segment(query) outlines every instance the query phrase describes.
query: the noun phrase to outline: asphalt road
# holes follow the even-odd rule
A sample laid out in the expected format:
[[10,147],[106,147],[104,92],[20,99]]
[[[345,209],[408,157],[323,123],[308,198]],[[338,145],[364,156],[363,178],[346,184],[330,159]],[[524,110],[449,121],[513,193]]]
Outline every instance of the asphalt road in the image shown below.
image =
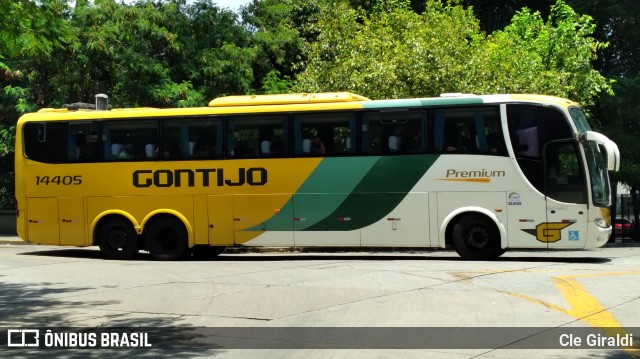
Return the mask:
[[[392,332],[388,335],[406,335],[406,327],[499,327],[514,328],[499,349],[466,349],[455,341],[468,341],[464,333],[434,348],[406,349],[381,349],[373,343],[365,343],[346,350],[340,337],[312,344],[312,349],[272,349],[261,342],[241,341],[237,349],[189,346],[170,349],[84,349],[0,349],[0,357],[128,357],[132,356],[203,357],[288,357],[293,358],[358,357],[511,358],[534,357],[638,357],[638,351],[606,349],[526,349],[509,349],[541,332],[574,328],[605,328],[602,332],[630,333],[640,325],[640,247],[604,248],[590,251],[508,252],[498,261],[475,262],[463,261],[453,252],[447,251],[224,254],[214,260],[158,262],[143,253],[131,261],[111,261],[103,259],[97,248],[70,248],[6,244],[0,246],[0,328],[128,328],[167,328],[167,333],[193,327],[196,333],[204,327],[293,328],[294,334],[289,338],[291,347],[297,348],[295,328],[336,327],[358,328],[355,334],[367,334],[367,328],[402,327],[405,331]],[[522,331],[523,327],[536,327],[534,331]],[[640,344],[640,334],[636,334],[635,345]]]

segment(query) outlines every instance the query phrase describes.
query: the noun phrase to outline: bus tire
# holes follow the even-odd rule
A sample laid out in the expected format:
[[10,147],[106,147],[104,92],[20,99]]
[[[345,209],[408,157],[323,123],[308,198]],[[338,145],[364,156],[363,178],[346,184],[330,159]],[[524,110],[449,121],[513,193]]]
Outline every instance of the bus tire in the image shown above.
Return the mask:
[[188,247],[188,235],[184,225],[178,218],[171,216],[161,216],[152,220],[145,227],[144,234],[146,251],[147,249],[153,258],[159,260],[176,260],[181,258],[187,253]]
[[127,220],[123,218],[111,218],[100,224],[97,234],[97,241],[100,249],[106,258],[111,259],[129,259],[135,255],[139,249],[139,243],[138,236],[134,229],[132,224]]
[[485,216],[481,215],[464,215],[455,222],[452,232],[452,242],[457,253],[465,260],[491,260],[497,258],[505,252],[500,245],[500,234],[495,224]]
[[221,254],[226,250],[226,246],[211,246],[205,245],[207,246],[196,246],[191,249],[191,253],[194,259],[201,259],[205,260],[214,258]]

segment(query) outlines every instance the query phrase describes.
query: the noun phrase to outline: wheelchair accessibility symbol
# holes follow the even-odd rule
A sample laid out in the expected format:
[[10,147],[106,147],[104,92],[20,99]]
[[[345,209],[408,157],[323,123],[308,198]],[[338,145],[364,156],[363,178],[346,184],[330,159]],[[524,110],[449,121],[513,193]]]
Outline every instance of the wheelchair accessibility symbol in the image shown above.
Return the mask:
[[569,231],[568,233],[569,241],[578,241],[579,239],[579,231],[575,231]]

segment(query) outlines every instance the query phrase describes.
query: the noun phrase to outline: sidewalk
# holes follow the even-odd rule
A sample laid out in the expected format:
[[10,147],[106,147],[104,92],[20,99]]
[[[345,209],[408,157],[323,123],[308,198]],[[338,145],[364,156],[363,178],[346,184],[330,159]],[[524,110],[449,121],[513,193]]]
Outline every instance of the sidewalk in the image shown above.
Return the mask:
[[0,245],[33,245],[32,243],[26,242],[21,239],[17,236],[14,236],[0,235]]

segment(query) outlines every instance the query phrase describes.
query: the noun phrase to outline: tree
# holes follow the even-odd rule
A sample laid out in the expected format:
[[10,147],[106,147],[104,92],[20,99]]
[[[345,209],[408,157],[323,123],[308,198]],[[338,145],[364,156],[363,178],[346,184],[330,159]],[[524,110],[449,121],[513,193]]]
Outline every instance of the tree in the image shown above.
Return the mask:
[[506,29],[485,36],[471,10],[457,5],[445,5],[438,1],[426,1],[424,13],[418,15],[405,1],[385,1],[370,13],[352,8],[346,1],[323,6],[316,27],[319,34],[317,41],[308,44],[308,60],[299,66],[304,70],[298,75],[295,89],[303,91],[324,91],[349,90],[374,98],[387,98],[433,96],[446,92],[500,93],[517,92],[529,92],[565,96],[589,105],[601,91],[610,91],[610,82],[593,69],[591,62],[603,44],[591,37],[594,27],[589,16],[579,16],[561,0],[551,10],[551,17],[545,21],[540,14],[526,9],[518,12]]
[[24,75],[27,70],[26,60],[30,58],[45,58],[50,56],[53,51],[71,41],[73,35],[62,15],[66,10],[66,2],[61,0],[47,0],[39,2],[24,0],[0,2],[0,16],[3,20],[0,24],[0,69],[4,76],[0,76],[0,85],[3,89],[0,93],[0,209],[14,209],[14,203],[13,146],[15,138],[15,123],[19,115],[33,109],[33,105],[29,100],[29,91],[22,85],[28,82]]
[[304,51],[305,44],[314,42],[318,35],[313,25],[317,20],[320,7],[317,1],[309,0],[255,0],[242,9],[243,24],[252,32],[251,41],[256,50],[254,69],[255,78],[254,87],[259,88],[265,93],[274,93],[274,91],[288,91],[291,86],[291,80],[300,69],[295,66],[306,59]]

